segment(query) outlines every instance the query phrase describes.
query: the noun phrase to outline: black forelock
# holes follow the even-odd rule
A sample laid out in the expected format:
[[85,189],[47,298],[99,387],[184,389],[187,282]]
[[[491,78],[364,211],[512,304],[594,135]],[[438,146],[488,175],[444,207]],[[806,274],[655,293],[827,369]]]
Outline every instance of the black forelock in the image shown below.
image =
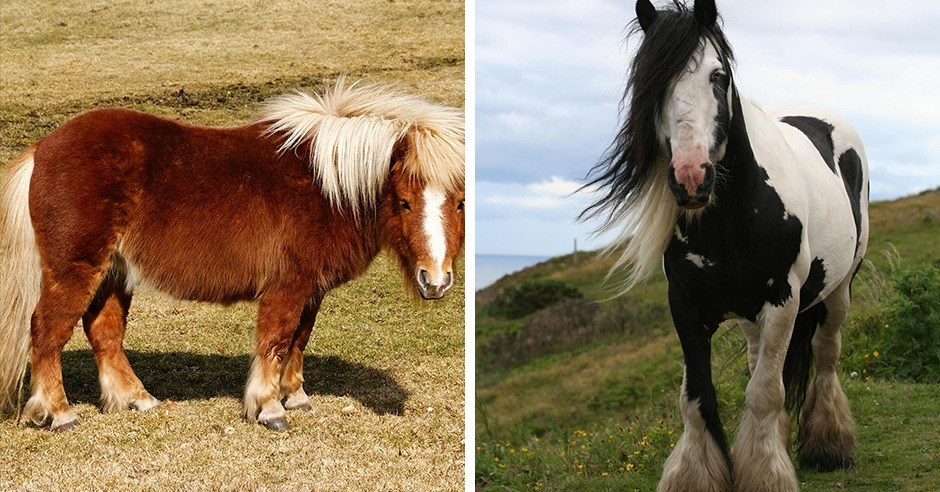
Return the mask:
[[647,181],[661,152],[661,148],[657,136],[657,118],[664,104],[667,92],[705,38],[712,41],[727,68],[733,63],[733,52],[718,22],[711,28],[702,27],[696,20],[693,11],[676,0],[669,8],[659,11],[655,22],[644,32],[636,19],[630,25],[628,39],[642,32],[643,38],[632,61],[625,91],[621,104],[621,115],[626,109],[626,117],[622,119],[621,128],[599,163],[590,170],[586,178],[587,182],[582,189],[592,187],[606,188],[602,195],[580,214],[581,219],[601,217],[607,221],[611,220],[624,201]]

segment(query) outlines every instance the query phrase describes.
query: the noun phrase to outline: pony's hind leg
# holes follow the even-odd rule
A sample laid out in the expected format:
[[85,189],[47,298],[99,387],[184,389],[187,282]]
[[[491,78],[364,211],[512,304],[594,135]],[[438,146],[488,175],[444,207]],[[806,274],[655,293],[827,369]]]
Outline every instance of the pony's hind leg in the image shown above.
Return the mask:
[[840,327],[847,313],[850,304],[849,279],[823,302],[823,315],[825,319],[821,321],[812,340],[813,358],[816,374],[809,388],[802,409],[802,415],[798,438],[798,456],[801,467],[821,471],[827,471],[854,466],[853,452],[855,445],[855,428],[847,400],[835,371],[841,347]]
[[65,281],[58,281],[45,274],[39,300],[31,320],[31,395],[24,408],[23,417],[37,426],[49,424],[53,430],[66,430],[78,424],[78,417],[69,407],[62,380],[61,354],[89,300],[88,292],[92,290],[98,276],[86,269],[74,268],[71,275],[64,276]]
[[299,296],[295,290],[286,289],[280,292],[265,294],[260,298],[256,334],[256,349],[245,390],[244,403],[244,416],[251,421],[256,420],[266,427],[273,430],[287,430],[289,426],[286,420],[286,412],[280,401],[281,389],[281,375],[296,332],[305,306],[309,299],[308,295]]
[[125,290],[122,276],[112,271],[99,289],[96,295],[82,319],[85,333],[92,347],[98,368],[101,391],[101,407],[104,412],[112,412],[126,409],[145,410],[158,406],[160,402],[148,393],[130,365],[123,347],[127,315],[131,301],[131,294]]
[[284,406],[286,410],[298,410],[307,411],[311,410],[310,399],[303,389],[303,353],[308,342],[319,308],[323,296],[317,296],[305,307],[298,326],[295,332],[288,355],[284,361],[280,381],[280,398],[285,399]]

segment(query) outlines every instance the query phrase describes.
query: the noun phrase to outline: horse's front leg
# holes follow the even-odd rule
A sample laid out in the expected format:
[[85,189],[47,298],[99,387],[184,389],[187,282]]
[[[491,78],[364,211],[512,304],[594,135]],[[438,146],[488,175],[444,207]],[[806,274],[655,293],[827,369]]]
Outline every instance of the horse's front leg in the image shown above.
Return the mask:
[[316,294],[309,302],[302,312],[300,320],[293,337],[288,355],[283,364],[280,382],[280,393],[279,398],[286,399],[284,405],[287,410],[298,410],[307,411],[311,410],[310,400],[303,388],[303,353],[310,337],[323,296],[322,294]]
[[659,492],[672,491],[730,491],[732,482],[727,444],[717,406],[717,397],[711,376],[710,353],[710,339],[716,327],[706,325],[697,306],[683,295],[674,284],[670,283],[669,294],[670,308],[675,326],[682,346],[685,364],[685,370],[680,398],[680,406],[684,427],[683,434],[665,463],[662,477],[658,487]]
[[274,430],[287,430],[289,426],[286,420],[286,412],[280,401],[280,383],[282,371],[291,348],[292,341],[305,307],[309,299],[308,293],[301,294],[298,288],[288,288],[262,295],[259,304],[254,356],[245,390],[244,403],[244,414],[246,419],[250,421],[256,420],[267,428]]
[[731,453],[734,470],[735,491],[799,491],[794,467],[789,455],[790,421],[785,406],[785,390],[783,380],[783,368],[798,308],[799,301],[793,296],[780,307],[768,303],[758,315],[759,336],[756,361],[745,394],[746,407],[739,426],[735,443]]

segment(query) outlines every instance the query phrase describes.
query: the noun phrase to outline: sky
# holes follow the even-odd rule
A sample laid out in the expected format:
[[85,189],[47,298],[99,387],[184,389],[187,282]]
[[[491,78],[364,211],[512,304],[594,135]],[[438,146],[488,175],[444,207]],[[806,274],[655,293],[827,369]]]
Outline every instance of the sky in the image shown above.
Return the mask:
[[[597,223],[578,224],[575,219],[591,197],[570,194],[579,187],[588,170],[598,161],[617,131],[619,106],[630,56],[640,37],[626,41],[627,25],[634,17],[634,2],[595,0],[476,0],[475,8],[476,253],[483,254],[555,256],[573,251],[575,240],[579,250],[597,249],[609,243],[613,236],[590,237]],[[724,30],[736,54],[735,82],[741,94],[765,106],[814,105],[833,109],[850,122],[863,138],[869,160],[872,200],[892,199],[940,186],[940,1],[913,0],[901,4],[869,0],[793,0],[786,2],[758,2],[743,0],[717,0]]]

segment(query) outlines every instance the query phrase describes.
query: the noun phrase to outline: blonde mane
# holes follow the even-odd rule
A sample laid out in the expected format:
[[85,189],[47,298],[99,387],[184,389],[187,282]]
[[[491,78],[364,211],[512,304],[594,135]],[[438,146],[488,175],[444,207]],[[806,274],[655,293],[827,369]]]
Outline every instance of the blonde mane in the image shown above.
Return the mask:
[[269,125],[265,134],[281,134],[285,137],[279,151],[293,151],[305,143],[310,143],[309,165],[324,193],[334,206],[347,206],[357,215],[362,204],[373,209],[389,174],[391,160],[398,144],[406,140],[408,144],[406,156],[401,160],[405,172],[439,189],[450,191],[464,184],[464,150],[465,134],[463,117],[459,110],[431,104],[415,96],[402,94],[384,87],[357,82],[347,85],[342,76],[332,88],[318,94],[300,91],[275,98],[264,106],[255,121]]
[[[615,240],[601,252],[601,256],[619,255],[606,277],[609,282],[616,273],[626,271],[626,277],[619,280],[618,291],[622,294],[638,286],[662,269],[663,256],[675,229],[680,210],[667,185],[667,173],[659,172],[647,177],[640,187],[632,193],[612,211],[607,221],[595,231],[595,236],[618,230]],[[660,166],[667,165],[659,161]]]

